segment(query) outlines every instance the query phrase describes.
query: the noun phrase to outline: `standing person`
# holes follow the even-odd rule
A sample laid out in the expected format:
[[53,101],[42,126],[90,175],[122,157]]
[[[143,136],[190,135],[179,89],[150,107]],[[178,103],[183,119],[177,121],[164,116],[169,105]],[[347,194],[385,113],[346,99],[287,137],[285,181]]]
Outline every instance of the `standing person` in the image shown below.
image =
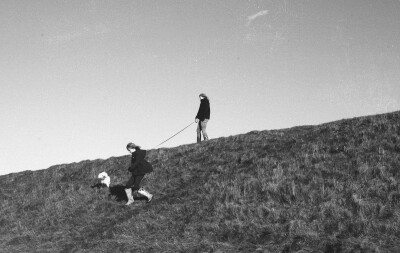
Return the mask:
[[128,200],[127,205],[133,204],[134,200],[132,195],[132,191],[136,191],[143,196],[147,197],[149,203],[153,199],[153,195],[148,192],[142,187],[140,187],[140,184],[145,175],[146,174],[152,172],[153,168],[151,164],[144,159],[146,155],[146,150],[141,150],[140,146],[138,146],[133,143],[128,143],[126,147],[128,151],[132,154],[131,160],[131,164],[128,170],[133,174],[125,186],[125,190]]
[[200,106],[197,114],[195,118],[195,122],[198,123],[197,130],[197,143],[201,142],[201,133],[203,134],[203,138],[207,141],[209,139],[206,130],[208,120],[209,122],[210,116],[210,105],[208,97],[203,93],[202,92],[199,96],[200,100]]

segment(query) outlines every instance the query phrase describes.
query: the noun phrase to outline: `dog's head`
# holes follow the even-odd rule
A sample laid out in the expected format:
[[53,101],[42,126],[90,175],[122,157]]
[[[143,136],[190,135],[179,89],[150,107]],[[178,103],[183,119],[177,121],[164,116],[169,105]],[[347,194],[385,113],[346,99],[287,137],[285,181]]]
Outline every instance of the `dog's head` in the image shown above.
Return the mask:
[[106,185],[108,188],[110,185],[110,180],[111,180],[107,173],[105,172],[103,172],[99,174],[98,177],[101,181],[101,183]]
[[103,172],[99,174],[98,177],[100,179],[104,179],[108,177],[108,174],[105,172]]

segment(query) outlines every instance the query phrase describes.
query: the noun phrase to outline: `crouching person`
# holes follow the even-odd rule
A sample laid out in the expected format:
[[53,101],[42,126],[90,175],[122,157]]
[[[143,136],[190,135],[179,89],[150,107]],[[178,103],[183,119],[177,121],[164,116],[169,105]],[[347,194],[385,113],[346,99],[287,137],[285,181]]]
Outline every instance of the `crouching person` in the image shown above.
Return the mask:
[[152,172],[153,168],[151,164],[145,160],[146,150],[141,150],[139,145],[138,146],[133,143],[128,143],[126,148],[132,155],[131,160],[131,164],[128,170],[133,174],[125,186],[125,190],[128,200],[127,205],[133,204],[134,200],[132,193],[136,191],[147,198],[149,203],[153,199],[153,195],[148,192],[142,187],[140,187],[140,184],[145,175],[146,174]]

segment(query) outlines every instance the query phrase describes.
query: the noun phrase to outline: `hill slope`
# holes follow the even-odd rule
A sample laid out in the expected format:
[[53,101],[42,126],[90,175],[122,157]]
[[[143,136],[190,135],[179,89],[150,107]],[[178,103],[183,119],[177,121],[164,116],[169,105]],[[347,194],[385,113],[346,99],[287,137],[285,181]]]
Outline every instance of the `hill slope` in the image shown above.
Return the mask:
[[[204,143],[186,145],[169,149],[149,150],[147,158],[156,169],[146,180],[144,184],[149,191],[155,194],[155,199],[149,205],[139,199],[132,207],[126,207],[122,186],[128,179],[129,156],[54,166],[45,170],[5,175],[0,177],[0,248],[5,252],[295,252],[301,250],[305,252],[400,252],[400,112],[343,120],[315,126],[303,126],[280,130],[254,132],[230,137],[214,139]],[[112,190],[91,188],[98,174],[104,170],[111,176]]]

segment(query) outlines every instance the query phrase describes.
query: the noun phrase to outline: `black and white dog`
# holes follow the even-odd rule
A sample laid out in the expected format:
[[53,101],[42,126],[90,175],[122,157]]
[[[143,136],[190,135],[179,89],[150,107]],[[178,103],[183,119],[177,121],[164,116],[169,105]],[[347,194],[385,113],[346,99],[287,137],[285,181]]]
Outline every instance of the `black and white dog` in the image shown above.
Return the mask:
[[103,172],[98,175],[98,179],[101,179],[99,180],[101,181],[96,184],[90,187],[95,188],[105,188],[105,187],[109,188],[110,186],[111,180],[107,173],[105,172]]

